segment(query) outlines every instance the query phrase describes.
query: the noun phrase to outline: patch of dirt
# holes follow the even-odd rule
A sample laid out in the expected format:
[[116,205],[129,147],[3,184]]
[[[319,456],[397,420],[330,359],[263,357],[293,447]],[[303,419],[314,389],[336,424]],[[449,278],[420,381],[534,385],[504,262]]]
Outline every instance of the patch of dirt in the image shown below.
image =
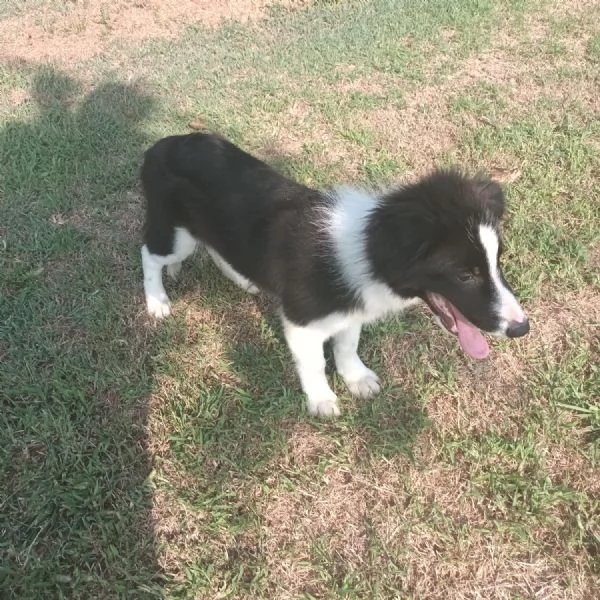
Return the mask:
[[266,160],[275,155],[295,158],[301,155],[308,144],[316,144],[316,148],[311,147],[311,161],[318,162],[320,156],[329,163],[338,161],[346,156],[333,127],[328,123],[324,122],[310,104],[304,100],[298,99],[291,104],[277,121],[273,122],[268,132],[265,147],[261,153]]
[[8,97],[6,99],[7,103],[14,107],[19,106],[29,101],[31,97],[28,91],[23,89],[13,89],[8,93]]
[[316,465],[323,457],[331,454],[333,450],[332,443],[312,427],[305,423],[296,423],[289,432],[288,443],[288,453],[284,460],[285,466],[306,467],[310,467]]
[[600,273],[600,244],[596,244],[592,249],[589,255],[588,259],[588,263],[591,270]]
[[[473,86],[482,82],[507,87],[513,101],[528,104],[531,100],[531,82],[525,78],[527,66],[498,50],[467,59],[460,68],[443,82],[422,86],[406,96],[404,108],[381,108],[356,112],[352,118],[363,127],[374,131],[379,142],[388,150],[399,157],[412,168],[408,176],[420,176],[430,168],[435,159],[453,148],[459,135],[458,127],[454,122],[449,109],[453,100]],[[372,88],[372,82],[359,80],[350,85],[344,84],[351,89]],[[392,83],[385,84],[378,81],[377,92],[384,95]],[[509,180],[514,174],[508,173]]]
[[[295,598],[305,592],[318,596],[327,592],[323,585],[323,580],[313,569],[323,560],[338,580],[360,567],[369,559],[366,553],[367,535],[367,515],[381,507],[399,502],[399,484],[396,476],[387,468],[380,473],[370,473],[368,478],[344,467],[332,467],[314,484],[288,492],[276,492],[270,499],[265,511],[267,534],[264,546],[271,577],[285,593],[285,598]],[[327,558],[320,559],[319,553],[324,553]]]
[[447,97],[439,86],[426,86],[406,98],[406,107],[397,109],[393,108],[381,108],[357,112],[353,118],[360,126],[373,131],[376,137],[376,142],[411,167],[406,177],[418,177],[428,171],[435,160],[454,146],[457,136],[457,128],[451,121],[448,111]]
[[[269,137],[278,141],[277,146],[287,154],[297,156],[302,153],[307,143],[313,140],[328,148],[336,148],[337,141],[334,131],[330,125],[321,121],[315,113],[314,109],[304,100],[299,99],[294,102],[286,109],[281,118],[274,124]],[[296,133],[300,132],[302,136],[290,135],[291,132]]]
[[485,515],[481,509],[477,507],[473,495],[469,494],[470,472],[461,465],[449,465],[440,461],[436,456],[436,441],[428,431],[420,437],[420,442],[416,453],[420,466],[415,466],[409,469],[408,474],[407,492],[414,498],[418,498],[422,502],[431,510],[434,506],[456,522],[470,527],[483,526],[486,521]]
[[[417,356],[418,347],[427,339],[428,332],[419,332],[409,331],[404,333],[398,338],[394,336],[386,336],[382,341],[378,351],[383,363],[383,370],[387,373],[389,378],[400,383],[409,383],[414,384],[413,372],[416,363],[427,359],[427,351],[424,347],[423,353]],[[432,336],[443,332],[435,330],[433,330]]]
[[458,355],[454,365],[454,380],[453,384],[431,398],[428,407],[428,412],[438,431],[457,431],[463,434],[476,434],[491,430],[511,437],[519,434],[523,409],[532,402],[527,397],[526,389],[531,367],[523,355],[523,348],[526,342],[515,342],[508,352],[493,347],[490,357],[486,361],[473,362]]
[[578,17],[585,14],[590,14],[594,11],[598,12],[598,5],[597,0],[571,0],[567,3],[562,2],[559,0],[555,0],[547,4],[547,10],[548,14],[557,16],[561,18],[569,17],[568,18]]
[[[519,54],[523,48],[522,34],[501,32],[490,50],[467,59],[451,74],[442,81],[422,86],[406,96],[406,105],[402,108],[380,108],[355,112],[351,118],[365,128],[375,132],[377,142],[410,166],[412,171],[407,176],[423,174],[437,158],[453,148],[459,133],[449,109],[454,99],[472,91],[476,96],[482,83],[494,86],[507,104],[506,109],[500,107],[500,118],[512,118],[521,113],[531,113],[532,103],[548,98],[557,103],[557,119],[562,118],[565,106],[576,103],[594,114],[598,111],[596,82],[592,79],[584,77],[558,79],[550,75],[560,68],[580,67],[584,61],[587,39],[583,36],[566,34],[559,40],[565,48],[564,54],[551,60],[546,57],[520,59]],[[360,91],[385,96],[393,86],[400,83],[384,79],[360,79],[342,83],[342,91]],[[540,19],[529,21],[525,27],[531,38],[527,43],[535,45],[548,37],[549,30]],[[474,128],[485,126],[497,127],[503,124],[488,118],[475,117],[466,113],[462,116],[466,124]],[[439,64],[433,64],[429,68],[432,80]],[[515,173],[504,173],[503,177],[511,179]],[[584,10],[588,3],[583,2],[579,9]]]
[[[283,112],[281,117],[269,124],[269,129],[263,133],[263,147],[257,150],[257,155],[277,168],[287,171],[287,163],[293,164],[295,160],[302,162],[304,153],[309,152],[311,164],[328,166],[330,172],[334,172],[339,179],[352,180],[361,176],[363,164],[373,148],[353,144],[342,136],[338,128],[325,120],[309,103],[303,100],[297,100]],[[303,184],[320,186],[321,182],[312,179],[310,175],[303,173]]]
[[561,357],[565,349],[565,337],[574,331],[584,331],[593,339],[600,331],[600,291],[591,287],[587,287],[576,292],[564,293],[531,306],[528,310],[528,315],[532,324],[531,334],[526,339],[529,343],[522,342],[525,348],[529,348],[531,354],[535,355],[542,348],[543,355]]
[[[362,127],[374,131],[379,143],[410,166],[408,176],[418,177],[430,169],[433,162],[453,148],[459,135],[459,131],[450,112],[452,101],[478,82],[508,85],[520,90],[519,77],[524,68],[521,64],[499,52],[490,52],[466,60],[459,69],[442,81],[421,86],[405,96],[405,105],[401,108],[380,108],[355,112],[352,119]],[[375,89],[378,94],[385,95],[392,85],[399,86],[400,81],[377,81]],[[373,89],[373,82],[359,79],[351,85],[343,84],[349,89]],[[433,64],[430,68],[432,79],[436,70]]]
[[[521,340],[512,340],[506,350],[494,346],[488,360],[475,362],[464,359],[455,348],[457,341],[433,329],[430,334],[429,348],[422,358],[424,362],[437,354],[446,354],[454,348],[457,357],[453,359],[454,381],[452,385],[442,387],[427,403],[427,412],[437,432],[453,431],[471,435],[492,430],[507,436],[518,435],[523,412],[538,404],[540,411],[547,410],[546,403],[529,395],[528,386],[535,376],[535,370],[540,360],[555,356],[560,358],[568,348],[568,335],[574,331],[587,331],[591,339],[600,333],[600,293],[591,287],[572,293],[566,294],[534,304],[526,309],[531,323],[531,334]],[[412,375],[402,366],[403,355],[410,351],[412,345],[410,335],[398,341],[384,342],[382,352],[387,371],[400,381]]]
[[[276,598],[295,598],[305,592],[319,598],[330,590],[321,569],[340,582],[349,573],[368,570],[382,584],[389,583],[415,598],[503,600],[516,597],[542,597],[554,600],[594,599],[595,582],[585,563],[565,558],[572,554],[553,524],[530,531],[531,539],[515,538],[510,529],[489,529],[487,510],[469,491],[471,474],[464,464],[450,465],[442,463],[436,453],[436,441],[425,433],[418,444],[423,450],[416,466],[400,457],[372,462],[368,475],[362,475],[353,464],[326,469],[322,480],[288,491],[276,490],[269,498],[264,511],[266,537],[263,546]],[[389,573],[390,563],[404,573],[400,578]]]
[[[579,103],[589,108],[592,112],[597,110],[597,97],[596,82],[583,76],[557,79],[553,74],[560,68],[580,68],[585,62],[587,38],[581,35],[575,37],[566,35],[556,40],[564,46],[565,51],[559,56],[548,58],[545,54],[540,58],[532,56],[524,60],[519,60],[520,47],[519,40],[511,39],[505,40],[501,47],[468,59],[461,70],[449,79],[448,86],[467,89],[479,83],[487,83],[497,87],[504,94],[512,110],[530,112],[532,103],[546,98],[564,103]],[[529,42],[534,45],[551,35],[545,28],[540,32],[541,23],[533,22],[528,24],[528,32],[532,37]],[[535,53],[535,47],[528,52]]]
[[363,76],[355,79],[349,79],[340,83],[335,86],[335,90],[342,93],[346,93],[359,92],[369,96],[385,96],[391,82],[386,80],[384,75],[380,73],[376,75]]
[[197,556],[197,548],[206,544],[206,534],[202,527],[203,518],[201,513],[197,510],[191,510],[172,493],[162,490],[155,490],[153,494],[153,504],[151,513],[155,538],[161,549],[158,558],[159,567],[166,573],[174,577],[175,581],[184,582],[186,567],[193,565]]
[[414,597],[435,600],[508,600],[516,597],[529,598],[543,598],[547,600],[591,600],[596,597],[597,588],[592,575],[588,573],[583,565],[574,562],[566,567],[560,560],[562,543],[552,531],[545,531],[546,535],[554,538],[555,544],[549,552],[538,546],[533,549],[503,532],[480,529],[470,529],[460,532],[458,540],[454,535],[447,535],[424,524],[419,524],[411,528],[400,543],[410,549],[410,560],[407,564],[405,589]]
[[530,61],[520,61],[515,57],[509,55],[510,50],[494,50],[478,56],[469,58],[465,63],[463,69],[452,78],[452,84],[458,88],[466,91],[479,84],[483,83],[498,87],[506,92],[509,102],[527,106],[542,94],[542,86],[538,77],[538,72],[532,72]]
[[569,433],[569,437],[560,443],[550,444],[540,449],[544,457],[544,466],[553,483],[561,482],[575,490],[596,498],[600,498],[600,477],[598,477],[598,468],[591,463],[589,459],[582,454],[581,450],[586,444],[582,434],[578,434],[576,429]]
[[[44,8],[29,11],[22,15],[10,18],[0,22],[0,59],[18,58],[33,62],[53,62],[68,65],[74,61],[81,62],[101,53],[118,41],[137,42],[150,38],[169,38],[178,35],[185,27],[197,23],[207,27],[217,27],[225,20],[235,20],[243,22],[258,20],[266,16],[269,5],[273,4],[275,0],[228,0],[216,2],[212,0],[139,0],[132,2],[121,0],[88,0],[68,2],[68,7]],[[308,0],[278,0],[278,4],[294,8],[300,8],[308,4]]]
[[478,56],[467,59],[460,73],[459,78],[463,84],[469,81],[484,81],[493,84],[516,84],[517,78],[529,65],[521,63],[499,51],[482,54]]

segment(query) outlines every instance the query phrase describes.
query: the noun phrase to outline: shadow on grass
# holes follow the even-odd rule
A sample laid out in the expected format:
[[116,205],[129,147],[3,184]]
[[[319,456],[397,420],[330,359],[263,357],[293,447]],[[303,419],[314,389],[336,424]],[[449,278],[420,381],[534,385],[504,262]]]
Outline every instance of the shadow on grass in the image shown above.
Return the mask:
[[140,309],[138,251],[132,241],[139,236],[140,214],[139,198],[130,191],[137,185],[137,170],[146,141],[139,127],[154,108],[150,96],[137,87],[108,81],[88,90],[72,78],[51,68],[32,68],[22,64],[13,66],[30,80],[29,102],[18,109],[19,118],[6,122],[0,131],[2,218],[0,222],[0,315],[0,594],[4,598],[132,598],[157,596],[162,577],[156,561],[148,478],[151,468],[146,436],[147,406],[152,380],[148,350],[150,340]]

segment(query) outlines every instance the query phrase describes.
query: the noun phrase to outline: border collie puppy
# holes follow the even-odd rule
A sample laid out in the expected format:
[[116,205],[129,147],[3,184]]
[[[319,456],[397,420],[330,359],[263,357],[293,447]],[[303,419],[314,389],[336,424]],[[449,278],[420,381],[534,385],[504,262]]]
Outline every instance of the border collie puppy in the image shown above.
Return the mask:
[[380,391],[377,375],[363,364],[357,353],[362,325],[424,301],[470,357],[484,359],[490,347],[480,331],[515,338],[529,333],[528,320],[501,272],[499,260],[502,252],[500,225],[505,207],[501,187],[486,178],[467,178],[455,171],[437,171],[418,182],[376,196],[350,187],[320,192],[288,179],[218,135],[198,133],[164,138],[147,151],[142,169],[142,180],[147,203],[145,238],[142,255],[147,312],[160,319],[172,310],[162,282],[162,268],[175,278],[183,261],[201,244],[226,276],[251,294],[262,290],[278,301],[285,337],[294,359],[310,413],[323,416],[339,415],[339,405],[326,377],[323,343],[331,337],[336,367],[352,394],[366,398]]

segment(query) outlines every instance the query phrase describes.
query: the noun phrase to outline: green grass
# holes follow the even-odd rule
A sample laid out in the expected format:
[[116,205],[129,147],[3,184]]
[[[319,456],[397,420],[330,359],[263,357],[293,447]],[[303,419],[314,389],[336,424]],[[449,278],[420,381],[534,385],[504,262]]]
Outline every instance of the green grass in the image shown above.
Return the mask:
[[[567,15],[549,2],[363,1],[316,1],[300,11],[273,6],[266,20],[249,24],[227,23],[212,31],[191,23],[178,38],[129,43],[115,40],[109,50],[88,61],[62,67],[14,62],[0,67],[0,593],[5,598],[346,598],[596,598],[600,592],[600,492],[597,482],[600,383],[598,367],[600,213],[597,109],[598,9]],[[187,131],[188,122],[199,119],[308,185],[326,185],[346,179],[377,186],[417,174],[424,165],[457,163],[470,171],[518,167],[521,176],[508,187],[506,275],[533,315],[532,335],[520,342],[496,342],[489,362],[470,364],[421,310],[368,328],[360,346],[365,362],[382,376],[384,392],[368,404],[350,398],[333,371],[330,375],[342,399],[343,416],[333,423],[309,419],[278,321],[265,302],[244,295],[198,257],[184,266],[179,282],[167,284],[174,306],[174,317],[157,326],[144,315],[139,248],[143,210],[137,175],[144,149],[162,135]],[[508,74],[472,74],[472,59],[519,65],[516,88]],[[44,3],[4,6],[2,15],[22,14]]]

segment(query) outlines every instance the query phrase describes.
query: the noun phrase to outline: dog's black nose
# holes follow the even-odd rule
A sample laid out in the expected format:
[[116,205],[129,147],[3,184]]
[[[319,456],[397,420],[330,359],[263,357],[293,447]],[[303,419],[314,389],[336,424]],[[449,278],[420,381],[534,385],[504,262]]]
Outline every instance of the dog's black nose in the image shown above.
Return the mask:
[[517,322],[510,322],[507,327],[506,334],[509,338],[516,338],[521,337],[527,334],[530,330],[529,323],[528,319],[526,317],[523,321]]

